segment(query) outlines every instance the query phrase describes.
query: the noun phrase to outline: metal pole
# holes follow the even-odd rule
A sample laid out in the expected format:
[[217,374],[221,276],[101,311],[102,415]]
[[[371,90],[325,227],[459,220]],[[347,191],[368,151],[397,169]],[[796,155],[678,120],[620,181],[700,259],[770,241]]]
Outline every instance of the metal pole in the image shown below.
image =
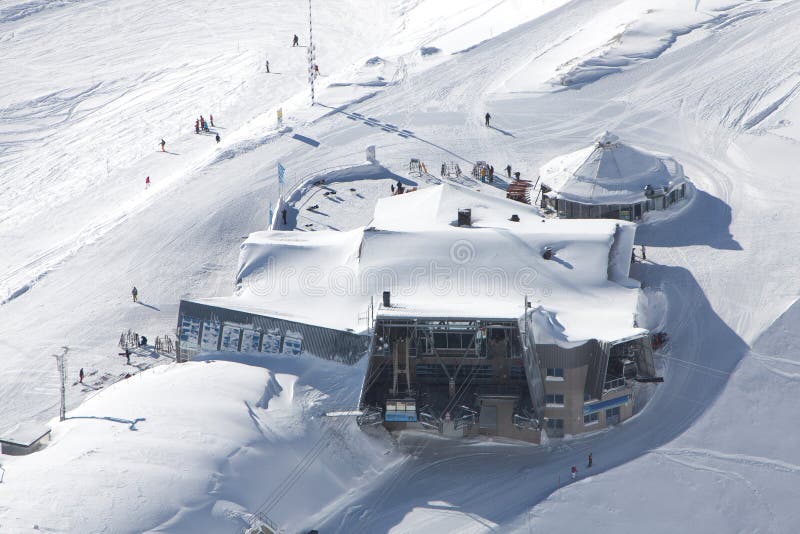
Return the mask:
[[65,350],[60,354],[52,355],[57,359],[57,363],[60,381],[60,405],[59,420],[64,422],[66,411],[65,399],[66,367],[66,355],[68,351],[68,347],[61,347]]
[[315,103],[315,84],[314,84],[316,75],[315,64],[315,50],[313,42],[312,16],[311,5],[311,0],[308,0],[309,18],[309,38],[308,51],[309,73],[309,78],[311,101],[312,107]]

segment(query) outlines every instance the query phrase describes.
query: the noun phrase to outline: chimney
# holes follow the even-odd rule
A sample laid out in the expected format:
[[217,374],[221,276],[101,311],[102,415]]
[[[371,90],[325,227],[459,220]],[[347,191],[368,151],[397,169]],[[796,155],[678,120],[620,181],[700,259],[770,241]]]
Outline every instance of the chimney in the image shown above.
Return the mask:
[[471,209],[458,209],[458,227],[465,226],[471,226]]
[[387,307],[391,307],[390,298],[390,291],[383,291],[382,297],[383,301],[383,306],[389,308]]

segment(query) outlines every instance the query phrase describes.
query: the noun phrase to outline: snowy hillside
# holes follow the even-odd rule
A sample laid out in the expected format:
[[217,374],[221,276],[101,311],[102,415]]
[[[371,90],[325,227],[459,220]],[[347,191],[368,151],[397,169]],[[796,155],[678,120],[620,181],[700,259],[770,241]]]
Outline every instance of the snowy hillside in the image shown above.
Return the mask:
[[[800,474],[793,447],[800,437],[792,424],[798,417],[798,217],[793,196],[800,126],[798,90],[800,2],[789,0],[468,0],[334,0],[314,3],[314,37],[321,76],[317,82],[317,106],[308,106],[305,47],[291,47],[293,33],[307,45],[307,4],[282,0],[220,2],[7,0],[0,7],[0,163],[0,435],[24,422],[48,423],[57,413],[58,379],[53,355],[68,347],[68,420],[52,423],[53,443],[31,456],[0,456],[0,532],[235,532],[260,511],[290,532],[502,532],[612,530],[624,532],[794,532],[800,516],[794,502]],[[375,145],[380,164],[404,177],[411,157],[428,163],[490,161],[499,169],[508,164],[531,180],[546,161],[584,147],[606,129],[633,143],[675,156],[698,190],[679,215],[637,228],[637,244],[646,244],[648,261],[634,265],[630,274],[644,286],[654,327],[669,332],[671,342],[656,362],[665,379],[644,411],[615,429],[535,447],[514,443],[448,441],[403,434],[398,444],[360,432],[352,418],[322,418],[325,411],[350,409],[357,401],[365,366],[346,367],[311,358],[240,358],[235,362],[173,364],[168,358],[136,354],[132,379],[116,341],[129,328],[152,337],[174,332],[179,299],[229,296],[234,292],[239,246],[248,235],[268,228],[270,203],[278,197],[276,162],[285,165],[290,183],[346,165],[362,165],[366,145]],[[194,134],[195,117],[214,115],[214,134]],[[80,367],[107,381],[74,386]],[[324,312],[344,323],[356,320],[333,308]],[[578,481],[565,486],[571,464],[579,466]],[[130,286],[137,285],[141,303],[131,303]],[[276,124],[276,109],[283,108],[284,126]],[[493,127],[482,125],[488,110]]]

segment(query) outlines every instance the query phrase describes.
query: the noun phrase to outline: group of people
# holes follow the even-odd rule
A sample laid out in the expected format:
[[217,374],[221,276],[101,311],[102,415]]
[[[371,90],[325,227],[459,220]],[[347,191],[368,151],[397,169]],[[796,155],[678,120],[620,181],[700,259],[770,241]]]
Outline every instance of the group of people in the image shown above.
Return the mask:
[[[206,133],[210,133],[210,127],[214,127],[214,120],[213,115],[209,115],[209,119],[208,123],[201,114],[197,120],[196,118],[195,127],[195,133],[199,134],[201,130]],[[215,131],[215,139],[218,144],[221,140],[219,133]]]
[[491,165],[487,166],[481,166],[480,171],[480,181],[486,183],[488,180],[488,183],[493,183],[494,179],[494,167]]
[[[574,464],[571,468],[571,473],[570,475],[572,480],[575,480],[577,477],[577,472],[578,472],[577,468]],[[588,456],[588,459],[587,468],[591,468],[593,464],[593,457],[591,451]]]
[[195,131],[198,135],[202,129],[203,132],[210,133],[209,125],[210,123],[210,127],[214,127],[214,122],[213,115],[209,115],[209,119],[208,123],[202,115],[197,119],[196,118],[195,127]]

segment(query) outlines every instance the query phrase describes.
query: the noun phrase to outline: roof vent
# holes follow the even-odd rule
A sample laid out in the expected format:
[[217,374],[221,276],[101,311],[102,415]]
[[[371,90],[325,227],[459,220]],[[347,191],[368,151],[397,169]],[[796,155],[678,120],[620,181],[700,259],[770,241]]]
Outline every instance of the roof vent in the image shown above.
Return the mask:
[[551,247],[547,246],[544,249],[542,256],[544,260],[549,260],[552,258],[553,254]]
[[510,218],[510,221],[515,222],[519,222],[520,220],[519,216],[516,214],[512,214]]

